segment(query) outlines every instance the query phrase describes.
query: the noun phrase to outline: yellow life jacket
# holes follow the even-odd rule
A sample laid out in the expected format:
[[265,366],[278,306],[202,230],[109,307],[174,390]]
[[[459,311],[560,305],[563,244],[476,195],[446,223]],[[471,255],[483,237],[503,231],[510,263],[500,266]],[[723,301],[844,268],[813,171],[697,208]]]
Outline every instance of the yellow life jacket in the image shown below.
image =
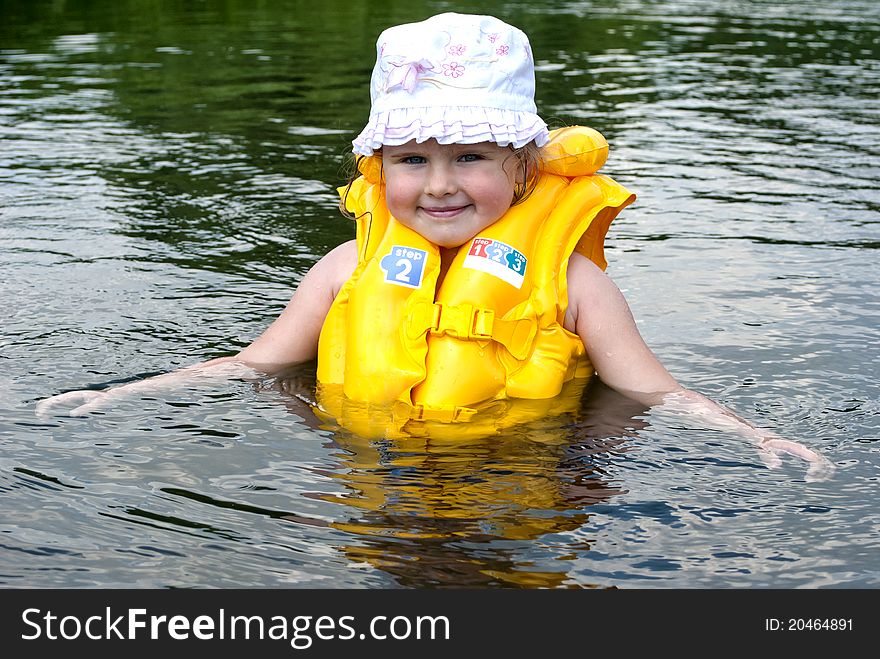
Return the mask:
[[332,304],[322,328],[318,352],[318,410],[343,427],[365,436],[395,436],[424,433],[455,421],[455,434],[492,434],[502,427],[576,408],[584,384],[594,372],[580,338],[563,327],[567,303],[567,263],[575,250],[605,269],[604,238],[610,224],[619,211],[634,200],[634,195],[607,176],[596,174],[607,158],[608,144],[597,131],[582,127],[570,127],[551,132],[551,141],[544,149],[538,186],[526,200],[511,207],[500,219],[460,247],[439,287],[440,249],[390,216],[385,202],[379,155],[364,159],[359,168],[364,175],[347,188],[339,188],[347,208],[357,219],[358,265]]

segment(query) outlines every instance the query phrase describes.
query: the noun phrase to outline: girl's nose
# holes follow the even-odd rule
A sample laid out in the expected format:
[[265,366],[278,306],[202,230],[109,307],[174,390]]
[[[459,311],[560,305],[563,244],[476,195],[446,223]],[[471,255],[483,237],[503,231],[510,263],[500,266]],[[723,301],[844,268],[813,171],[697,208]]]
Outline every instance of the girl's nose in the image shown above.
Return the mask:
[[442,165],[434,165],[429,169],[427,178],[425,184],[425,193],[434,197],[440,197],[454,194],[457,190],[457,185],[454,174],[449,167]]

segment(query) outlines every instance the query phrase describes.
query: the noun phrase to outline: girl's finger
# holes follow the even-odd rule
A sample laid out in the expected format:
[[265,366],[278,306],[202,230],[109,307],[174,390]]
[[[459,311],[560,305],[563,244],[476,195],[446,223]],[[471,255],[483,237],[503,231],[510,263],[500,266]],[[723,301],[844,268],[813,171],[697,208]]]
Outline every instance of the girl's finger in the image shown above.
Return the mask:
[[772,469],[776,469],[781,465],[782,461],[778,454],[772,450],[767,448],[761,447],[759,452],[759,456],[767,468]]
[[107,395],[98,397],[94,397],[88,402],[73,409],[68,412],[68,415],[72,417],[80,416],[84,416],[106,405],[107,403]]

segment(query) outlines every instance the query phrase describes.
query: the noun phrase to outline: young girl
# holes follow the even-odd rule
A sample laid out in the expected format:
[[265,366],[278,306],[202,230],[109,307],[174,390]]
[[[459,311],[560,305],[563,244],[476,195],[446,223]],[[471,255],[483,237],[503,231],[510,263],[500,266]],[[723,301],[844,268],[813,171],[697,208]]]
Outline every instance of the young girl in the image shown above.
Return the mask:
[[679,385],[644,343],[622,294],[604,272],[602,245],[609,222],[635,197],[612,179],[595,173],[607,157],[607,144],[594,130],[572,127],[550,133],[535,108],[533,62],[528,39],[521,31],[493,17],[445,13],[421,22],[393,27],[380,34],[371,82],[372,107],[367,125],[353,143],[360,174],[341,191],[345,209],[357,219],[357,239],[338,246],[312,266],[278,319],[241,353],[110,390],[68,392],[38,403],[41,416],[59,404],[78,404],[69,414],[85,414],[117,396],[205,375],[234,376],[243,367],[274,375],[295,364],[318,358],[318,411],[346,428],[370,436],[445,433],[489,434],[514,423],[548,416],[576,407],[585,382],[595,372],[604,383],[641,403],[682,406],[725,427],[734,427],[756,442],[768,464],[775,465],[783,452],[808,460],[810,479],[828,474],[832,465],[816,452],[753,427],[710,400]]

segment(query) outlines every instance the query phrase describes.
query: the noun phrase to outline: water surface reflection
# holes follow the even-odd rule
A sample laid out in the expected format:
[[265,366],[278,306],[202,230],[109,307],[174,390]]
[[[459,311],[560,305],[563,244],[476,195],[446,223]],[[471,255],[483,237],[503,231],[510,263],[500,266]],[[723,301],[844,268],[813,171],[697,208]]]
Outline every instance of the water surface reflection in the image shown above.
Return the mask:
[[253,339],[279,312],[302,275],[323,253],[354,234],[335,208],[345,152],[368,112],[367,84],[377,32],[442,9],[474,10],[468,3],[170,1],[6,0],[0,9],[0,295],[5,313],[0,330],[0,487],[4,495],[0,571],[4,585],[114,587],[380,587],[421,586],[876,587],[880,418],[877,264],[880,137],[875,90],[880,87],[880,13],[876,2],[815,0],[484,2],[480,9],[506,18],[530,33],[538,70],[538,104],[552,124],[585,123],[602,131],[612,144],[606,171],[640,196],[611,226],[607,251],[610,274],[623,289],[650,345],[679,379],[756,422],[823,452],[839,466],[832,483],[805,483],[802,465],[790,462],[768,471],[748,442],[659,409],[644,410],[599,387],[592,388],[577,414],[482,442],[367,441],[323,425],[311,412],[313,377],[308,368],[287,383],[237,381],[123,401],[112,411],[82,419],[36,420],[33,401],[59,391],[109,385],[233,352]]

